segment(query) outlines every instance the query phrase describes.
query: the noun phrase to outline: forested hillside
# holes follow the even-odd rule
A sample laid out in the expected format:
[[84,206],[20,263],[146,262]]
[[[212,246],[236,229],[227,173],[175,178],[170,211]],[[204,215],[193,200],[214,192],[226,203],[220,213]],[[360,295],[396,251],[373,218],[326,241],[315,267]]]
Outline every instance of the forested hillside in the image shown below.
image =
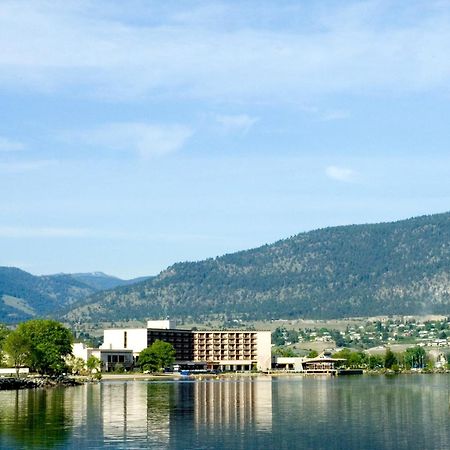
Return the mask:
[[84,300],[95,292],[103,291],[117,287],[130,285],[151,278],[147,277],[125,280],[105,274],[101,272],[50,275],[36,276],[15,267],[0,267],[0,322],[12,323],[29,319],[33,317],[60,316],[62,308],[66,310],[74,301]]
[[99,272],[94,272],[90,273],[77,273],[67,274],[71,277],[89,286],[97,291],[104,290],[112,289],[118,287],[132,284],[149,279],[151,277],[143,277],[129,280],[125,280]]
[[399,314],[450,313],[450,212],[389,223],[345,226],[322,229],[300,234],[273,244],[198,262],[176,263],[154,278],[134,285],[96,294],[79,303],[65,315],[65,319],[86,321],[157,318],[167,316],[203,318],[215,314],[234,317],[259,318],[272,318],[307,317],[322,318],[387,314]]
[[35,316],[44,316],[55,313],[60,307],[65,306],[76,300],[83,299],[96,291],[96,290],[85,284],[73,278],[69,275],[36,276],[14,267],[0,267],[0,322],[15,322],[28,319]]

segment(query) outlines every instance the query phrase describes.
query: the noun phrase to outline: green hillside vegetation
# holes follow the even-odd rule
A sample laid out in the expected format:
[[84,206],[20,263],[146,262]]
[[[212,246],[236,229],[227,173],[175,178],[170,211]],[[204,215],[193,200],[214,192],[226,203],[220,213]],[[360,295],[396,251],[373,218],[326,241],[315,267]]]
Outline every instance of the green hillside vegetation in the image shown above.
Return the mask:
[[75,304],[66,311],[65,319],[71,321],[103,321],[171,317],[190,317],[197,320],[217,316],[251,319],[292,318],[296,317],[327,318],[389,314],[448,314],[450,303],[450,212],[389,223],[333,227],[304,233],[264,246],[198,262],[177,263],[150,280],[97,294]]
[[0,321],[9,323],[22,321],[37,316],[45,316],[53,313],[60,308],[80,299],[85,298],[96,291],[85,284],[66,275],[36,276],[30,274],[22,270],[11,267],[0,267]]
[[120,286],[123,286],[132,284],[149,279],[151,277],[143,277],[129,280],[125,280],[99,272],[92,273],[79,273],[69,274],[69,276],[73,278],[98,291],[113,289]]
[[124,280],[98,272],[90,273],[62,274],[35,276],[20,269],[12,267],[0,267],[0,321],[7,323],[15,323],[35,317],[43,317],[57,315],[61,308],[66,308],[72,303],[81,299],[85,299],[93,293],[139,282],[151,278],[147,277],[128,280]]

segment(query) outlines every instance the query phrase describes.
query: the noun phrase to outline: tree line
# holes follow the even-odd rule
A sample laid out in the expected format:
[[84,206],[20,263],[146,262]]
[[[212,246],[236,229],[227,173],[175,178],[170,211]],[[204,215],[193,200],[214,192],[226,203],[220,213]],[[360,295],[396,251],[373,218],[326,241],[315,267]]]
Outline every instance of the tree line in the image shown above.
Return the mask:
[[66,365],[65,358],[72,353],[73,336],[71,331],[59,322],[47,319],[36,319],[25,322],[19,324],[15,330],[10,330],[3,325],[0,325],[0,362],[2,365],[9,364],[16,368],[18,374],[21,367],[29,367],[31,371],[41,374],[55,375],[63,373],[66,369]]
[[348,349],[343,349],[333,354],[333,358],[342,358],[346,359],[346,365],[350,368],[367,368],[371,370],[379,370],[386,369],[398,372],[402,370],[421,369],[433,369],[433,362],[426,353],[423,347],[416,346],[407,349],[403,352],[394,353],[390,348],[387,348],[384,355],[382,354],[371,355],[365,352],[359,351],[352,351]]

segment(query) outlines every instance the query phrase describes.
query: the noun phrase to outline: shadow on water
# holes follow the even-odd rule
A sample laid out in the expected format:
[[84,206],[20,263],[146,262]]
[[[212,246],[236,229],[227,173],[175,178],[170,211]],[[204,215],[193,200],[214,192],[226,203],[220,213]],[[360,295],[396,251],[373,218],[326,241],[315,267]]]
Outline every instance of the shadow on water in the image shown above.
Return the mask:
[[52,448],[60,446],[66,442],[70,435],[71,423],[71,414],[66,410],[64,398],[65,389],[54,388],[56,389],[35,389],[1,392],[0,399],[1,404],[0,413],[0,448]]

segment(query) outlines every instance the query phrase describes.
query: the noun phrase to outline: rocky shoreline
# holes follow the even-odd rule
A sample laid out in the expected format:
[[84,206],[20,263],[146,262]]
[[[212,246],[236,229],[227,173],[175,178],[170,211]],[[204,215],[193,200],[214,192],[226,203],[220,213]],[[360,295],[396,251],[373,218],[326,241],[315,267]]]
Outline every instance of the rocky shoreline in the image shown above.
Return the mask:
[[72,378],[67,377],[63,376],[53,377],[43,377],[28,377],[24,378],[10,377],[0,377],[0,390],[10,390],[25,389],[44,388],[62,386],[76,386],[83,383]]

